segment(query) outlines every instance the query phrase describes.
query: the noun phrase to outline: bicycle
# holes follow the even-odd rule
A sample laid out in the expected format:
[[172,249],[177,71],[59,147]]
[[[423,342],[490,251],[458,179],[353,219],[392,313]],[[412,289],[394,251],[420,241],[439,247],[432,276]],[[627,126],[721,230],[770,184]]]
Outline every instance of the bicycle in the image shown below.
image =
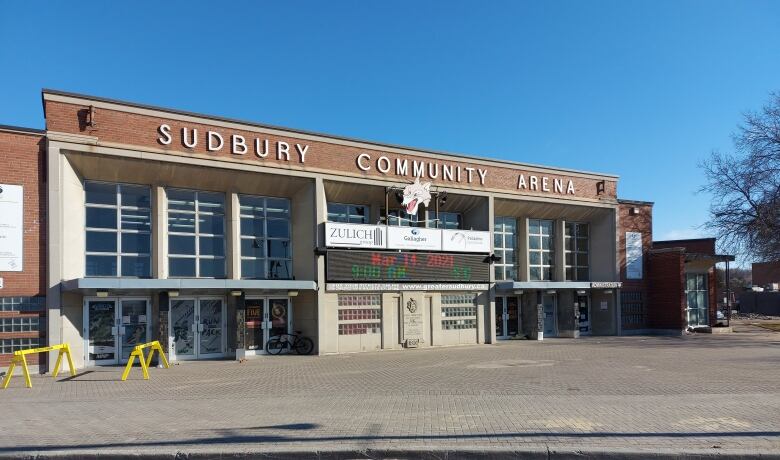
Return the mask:
[[274,355],[278,355],[286,348],[288,352],[293,349],[298,355],[307,355],[313,352],[314,344],[310,338],[301,336],[301,331],[295,331],[295,334],[281,334],[280,336],[271,338],[266,344],[266,350],[268,354]]

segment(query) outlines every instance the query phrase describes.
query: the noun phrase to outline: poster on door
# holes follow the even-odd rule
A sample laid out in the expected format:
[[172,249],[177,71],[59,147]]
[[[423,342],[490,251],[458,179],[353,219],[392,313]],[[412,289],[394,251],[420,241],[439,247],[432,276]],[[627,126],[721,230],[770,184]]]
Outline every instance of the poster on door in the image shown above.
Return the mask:
[[115,359],[116,348],[114,331],[115,319],[115,307],[114,303],[110,301],[104,302],[90,302],[88,306],[89,353],[89,360],[93,361],[104,360],[111,360]]
[[287,334],[288,316],[288,301],[285,299],[273,299],[269,301],[270,306],[269,315],[271,323],[271,327],[270,336],[272,337]]
[[247,300],[246,307],[246,329],[247,333],[246,338],[246,349],[251,350],[255,350],[262,349],[263,345],[263,329],[262,325],[263,319],[263,313],[262,300]]

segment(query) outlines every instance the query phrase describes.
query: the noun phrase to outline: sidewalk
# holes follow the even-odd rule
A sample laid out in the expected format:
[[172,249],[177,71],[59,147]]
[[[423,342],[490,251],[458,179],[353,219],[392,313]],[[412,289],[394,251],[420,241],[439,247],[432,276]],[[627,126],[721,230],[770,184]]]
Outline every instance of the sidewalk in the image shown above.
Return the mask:
[[151,369],[151,380],[143,381],[137,368],[123,384],[120,367],[88,369],[74,378],[35,377],[32,389],[23,388],[23,378],[14,377],[10,389],[0,392],[0,456],[45,456],[121,455],[174,458],[177,454],[232,455],[263,453],[286,458],[316,457],[421,458],[501,458],[523,452],[539,458],[565,458],[579,452],[616,458],[680,455],[751,457],[758,454],[780,455],[780,333],[745,332],[721,335],[702,334],[682,337],[621,337],[502,342],[497,345],[315,357],[261,357],[242,364],[232,361],[189,362],[166,369]]

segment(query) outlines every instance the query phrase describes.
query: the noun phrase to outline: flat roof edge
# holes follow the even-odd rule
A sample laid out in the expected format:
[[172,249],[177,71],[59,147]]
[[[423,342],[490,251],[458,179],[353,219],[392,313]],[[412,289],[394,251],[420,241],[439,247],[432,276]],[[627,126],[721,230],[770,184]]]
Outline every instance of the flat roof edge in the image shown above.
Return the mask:
[[637,200],[627,199],[618,198],[617,201],[621,204],[626,204],[645,205],[654,206],[654,202]]
[[373,146],[400,149],[438,155],[450,156],[459,158],[507,164],[515,166],[536,168],[549,170],[582,174],[618,180],[619,175],[557,167],[472,155],[414,147],[337,135],[267,124],[244,120],[162,107],[116,99],[107,98],[46,88],[42,88],[42,99],[46,100],[45,95],[49,94],[95,101],[169,113],[200,118],[222,122],[242,124],[267,129],[271,129],[306,135],[316,136],[338,140],[368,144]]
[[0,124],[0,131],[9,132],[16,132],[21,134],[38,135],[42,136],[46,134],[46,131],[41,129],[23,127],[19,126],[9,125]]
[[664,244],[679,243],[688,242],[709,241],[713,241],[717,239],[714,237],[707,237],[705,238],[695,238],[685,239],[663,240],[653,240],[651,244],[661,243],[659,244]]

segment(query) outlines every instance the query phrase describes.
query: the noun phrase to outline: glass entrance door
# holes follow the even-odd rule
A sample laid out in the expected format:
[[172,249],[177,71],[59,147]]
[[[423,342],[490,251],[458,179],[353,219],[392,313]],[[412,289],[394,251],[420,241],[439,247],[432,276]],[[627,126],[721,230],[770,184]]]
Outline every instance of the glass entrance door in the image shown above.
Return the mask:
[[496,336],[502,338],[507,338],[517,336],[520,330],[520,317],[519,298],[515,296],[510,296],[504,297],[496,297]]
[[117,341],[118,331],[116,319],[116,300],[87,300],[86,305],[85,312],[87,328],[87,336],[85,337],[87,344],[87,362],[94,365],[109,364],[118,364],[117,345]]
[[270,338],[291,332],[291,311],[289,298],[255,297],[246,299],[246,349],[249,354],[264,354],[266,344]]
[[195,299],[177,299],[170,302],[170,314],[169,324],[172,347],[171,354],[178,359],[195,359],[195,343],[194,339],[195,333]]
[[150,303],[148,299],[140,298],[119,298],[91,299],[87,298],[84,305],[85,339],[86,344],[85,359],[88,365],[107,365],[124,363],[136,345],[149,341],[150,335]]
[[265,306],[266,299],[262,298],[254,298],[245,300],[246,310],[245,324],[246,330],[246,343],[245,348],[249,354],[259,354],[264,352],[266,343],[265,332],[267,329],[267,310]]
[[224,343],[224,333],[225,317],[224,304],[222,299],[198,299],[199,309],[199,321],[197,333],[198,337],[197,342],[197,346],[198,358],[209,358],[220,357],[224,355],[225,348]]
[[590,315],[589,299],[587,295],[578,295],[576,307],[577,306],[579,314],[579,332],[581,336],[590,335],[591,332]]
[[269,298],[268,301],[268,319],[270,322],[270,326],[268,338],[274,337],[289,333],[290,315],[290,303],[288,298]]
[[700,274],[686,273],[686,291],[687,305],[686,312],[687,324],[689,327],[700,326],[709,326],[708,301],[708,297],[707,274]]
[[123,362],[129,358],[130,354],[135,346],[149,341],[149,319],[148,302],[145,300],[131,299],[133,300],[120,299],[120,312],[119,331],[121,339],[121,357]]
[[504,304],[504,297],[495,297],[495,331],[496,337],[501,338],[506,338],[506,334],[505,332],[506,328],[505,324],[506,320],[506,312]]
[[553,337],[557,336],[556,303],[556,299],[554,294],[542,294],[542,304],[544,315],[544,328],[543,337]]
[[517,336],[519,332],[519,312],[518,297],[507,297],[505,302],[506,308],[506,335],[512,337]]
[[170,352],[174,359],[184,360],[221,357],[225,355],[225,304],[222,298],[183,298],[170,301],[169,323],[171,348]]

